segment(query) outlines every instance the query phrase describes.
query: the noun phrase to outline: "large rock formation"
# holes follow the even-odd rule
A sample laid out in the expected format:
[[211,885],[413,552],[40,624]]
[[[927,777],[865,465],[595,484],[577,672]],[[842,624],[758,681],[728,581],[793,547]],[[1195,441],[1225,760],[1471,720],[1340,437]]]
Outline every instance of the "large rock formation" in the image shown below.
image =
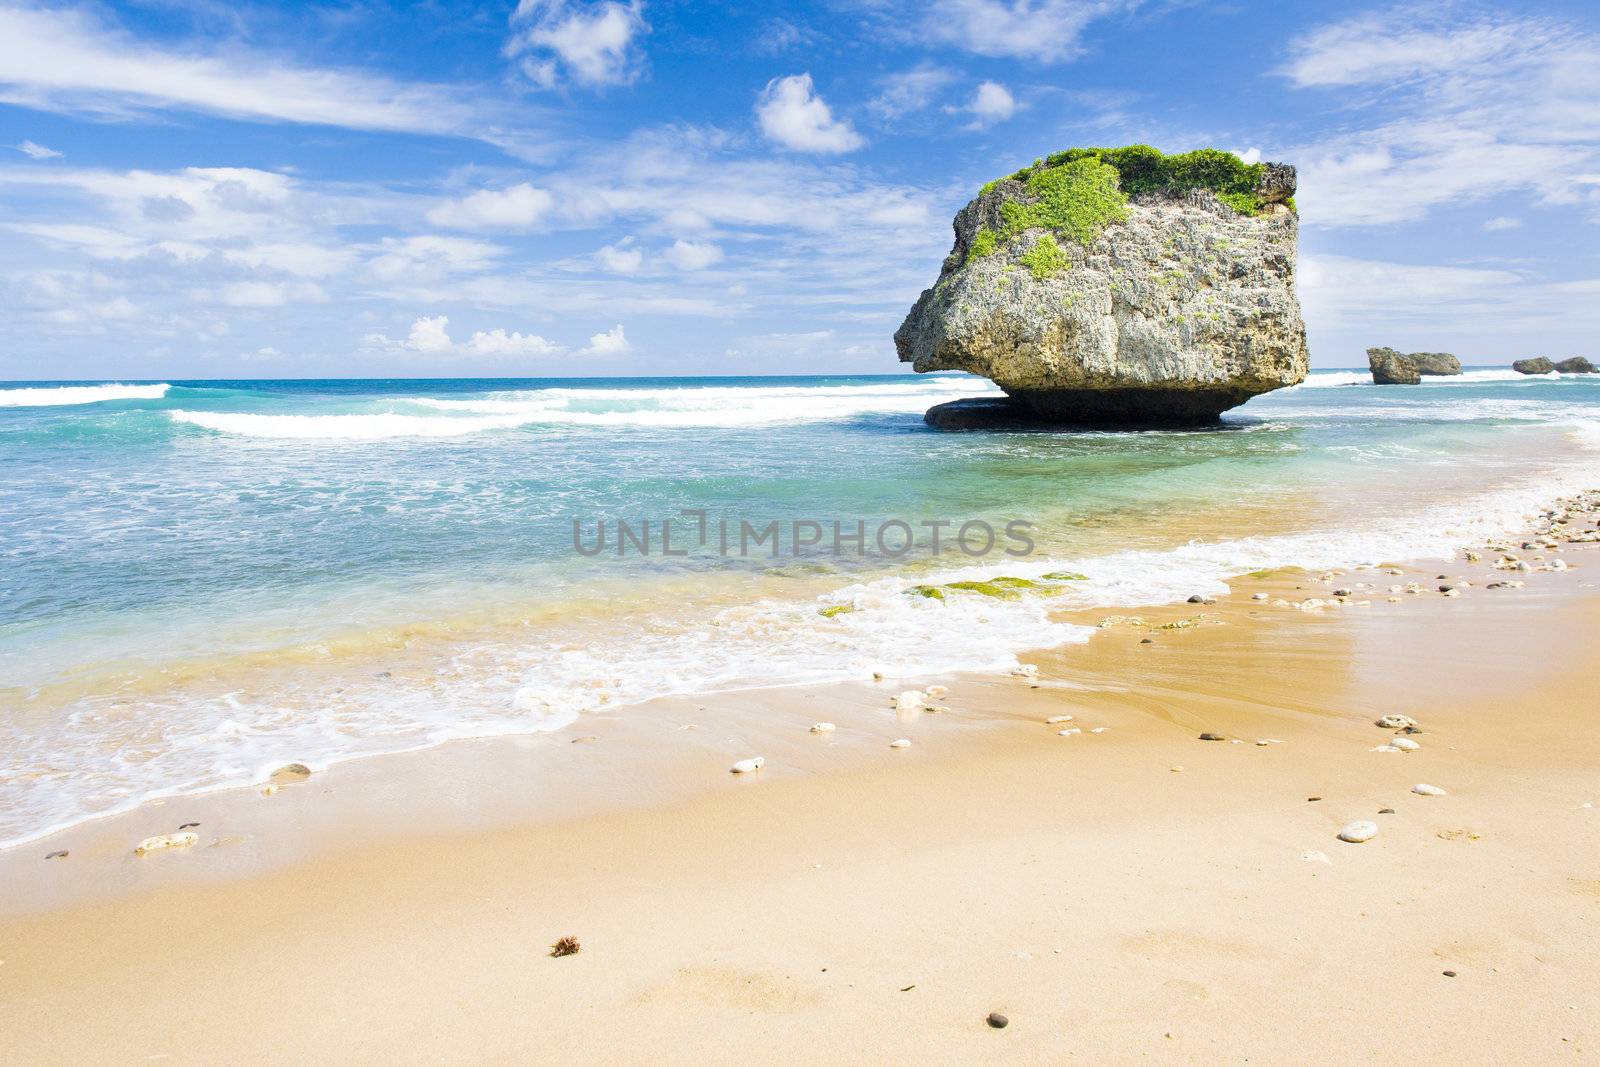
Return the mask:
[[1418,367],[1406,356],[1391,348],[1385,347],[1376,347],[1367,349],[1370,369],[1375,383],[1380,385],[1403,384],[1420,384],[1421,376]]
[[1583,357],[1573,357],[1554,364],[1554,369],[1558,372],[1564,374],[1589,374],[1596,373],[1597,368],[1592,362]]
[[1548,374],[1557,371],[1554,362],[1544,357],[1534,358],[1514,361],[1512,366],[1515,371],[1524,374],[1535,375]]
[[1304,380],[1308,362],[1303,322],[1294,289],[1297,231],[1294,168],[1278,164],[1245,164],[1233,155],[1207,150],[1168,157],[1146,146],[1065,151],[988,185],[954,217],[955,243],[934,286],[922,294],[895,335],[899,358],[919,371],[964,370],[993,379],[1014,401],[1013,405],[941,406],[929,412],[929,423],[956,428],[1022,419],[1050,425],[1159,426],[1205,424],[1251,397]]
[[1462,367],[1457,357],[1447,353],[1420,353],[1402,354],[1388,346],[1367,349],[1370,367],[1375,384],[1418,384],[1422,376],[1454,376],[1462,374]]

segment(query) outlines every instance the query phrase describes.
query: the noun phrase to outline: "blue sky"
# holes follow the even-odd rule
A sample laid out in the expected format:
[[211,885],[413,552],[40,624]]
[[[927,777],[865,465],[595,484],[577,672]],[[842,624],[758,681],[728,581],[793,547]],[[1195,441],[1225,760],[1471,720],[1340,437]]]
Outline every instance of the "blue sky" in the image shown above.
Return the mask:
[[1395,5],[1107,0],[860,0],[854,3],[586,2],[270,5],[206,0],[0,6],[0,378],[896,373],[891,334],[950,246],[950,217],[983,181],[1063,146],[1147,142],[1172,152],[1213,145],[1300,167],[1301,288],[1315,366],[1354,366],[1368,345],[1454,351],[1470,363],[1600,352],[1600,15],[1591,3]]

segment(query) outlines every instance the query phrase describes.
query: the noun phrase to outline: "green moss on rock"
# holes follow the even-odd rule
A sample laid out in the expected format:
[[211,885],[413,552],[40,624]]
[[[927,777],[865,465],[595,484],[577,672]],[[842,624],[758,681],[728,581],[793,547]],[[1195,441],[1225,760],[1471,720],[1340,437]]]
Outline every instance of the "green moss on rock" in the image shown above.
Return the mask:
[[999,243],[998,235],[993,231],[985,227],[979,229],[975,236],[969,249],[966,262],[991,255],[998,249]]
[[820,615],[827,618],[832,618],[855,610],[853,605],[845,604],[840,604],[827,607],[819,610]]
[[1049,233],[1041,236],[1034,246],[1019,258],[1019,263],[1029,268],[1035,280],[1043,280],[1062,272],[1070,266],[1070,259]]

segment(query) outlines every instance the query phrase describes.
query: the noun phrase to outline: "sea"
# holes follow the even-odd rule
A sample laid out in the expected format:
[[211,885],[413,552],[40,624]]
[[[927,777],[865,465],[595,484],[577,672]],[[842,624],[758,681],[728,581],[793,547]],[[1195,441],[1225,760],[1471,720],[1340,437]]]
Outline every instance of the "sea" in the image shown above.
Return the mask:
[[1086,642],[1093,630],[1062,616],[1085,607],[1135,608],[1225,592],[1229,578],[1267,567],[1331,568],[1450,556],[1459,546],[1520,529],[1533,512],[1564,494],[1600,485],[1600,376],[1525,376],[1503,368],[1472,368],[1459,377],[1377,388],[1365,371],[1315,370],[1304,384],[1254,399],[1208,430],[1145,432],[933,432],[921,414],[939,401],[995,393],[989,382],[962,375],[708,378],[83,382],[0,383],[0,848],[155,798],[247,785],[291,760],[315,767],[464,738],[568,730],[596,711],[647,714],[651,698],[885,677],[923,680],[957,671],[1010,669],[1027,650]]

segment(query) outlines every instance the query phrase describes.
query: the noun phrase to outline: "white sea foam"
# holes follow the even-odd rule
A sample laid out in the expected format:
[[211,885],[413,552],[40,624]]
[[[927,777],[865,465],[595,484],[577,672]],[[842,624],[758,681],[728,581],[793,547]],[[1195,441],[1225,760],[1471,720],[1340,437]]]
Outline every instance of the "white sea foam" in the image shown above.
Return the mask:
[[997,395],[1000,390],[982,379],[935,377],[907,382],[863,385],[749,387],[711,386],[647,389],[598,389],[558,388],[466,398],[396,398],[382,402],[388,407],[407,406],[447,413],[434,415],[409,414],[392,410],[369,413],[314,415],[237,414],[176,410],[168,413],[173,420],[224,433],[270,439],[374,441],[387,439],[451,437],[535,425],[660,428],[731,427],[839,420],[867,414],[920,414],[932,405],[958,396]]
[[[1459,375],[1423,377],[1420,385],[1425,386],[1447,386],[1477,384],[1491,382],[1560,380],[1562,376],[1555,374],[1530,376],[1510,369],[1496,368],[1466,369]],[[1301,389],[1359,386],[1375,386],[1370,371],[1322,371],[1312,370],[1304,382],[1292,388]]]
[[81,386],[25,387],[20,388],[0,387],[0,407],[70,406],[122,400],[162,399],[171,387],[167,384],[140,385],[124,384],[106,384]]

